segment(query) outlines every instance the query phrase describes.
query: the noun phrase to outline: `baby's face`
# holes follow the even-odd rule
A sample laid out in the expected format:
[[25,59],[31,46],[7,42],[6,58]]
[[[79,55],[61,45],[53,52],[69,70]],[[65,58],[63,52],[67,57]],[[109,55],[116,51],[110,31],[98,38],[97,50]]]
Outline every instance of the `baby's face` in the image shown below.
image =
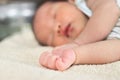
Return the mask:
[[53,46],[57,46],[65,44],[70,42],[77,38],[77,37],[81,32],[84,28],[85,24],[86,24],[87,20],[86,16],[78,9],[74,5],[67,2],[48,2],[44,4],[43,4],[38,10],[35,17],[34,26],[35,34],[37,39],[41,42],[48,45]]

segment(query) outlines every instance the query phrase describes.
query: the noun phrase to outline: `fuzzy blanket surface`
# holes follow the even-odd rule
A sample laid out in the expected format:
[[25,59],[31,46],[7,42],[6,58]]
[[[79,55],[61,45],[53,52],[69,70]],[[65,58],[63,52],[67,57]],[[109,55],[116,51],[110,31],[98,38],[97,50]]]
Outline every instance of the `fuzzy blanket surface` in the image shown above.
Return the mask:
[[32,32],[30,28],[26,27],[20,32],[15,34],[10,37],[7,38],[1,42],[0,43],[0,80],[120,80],[120,61],[119,61],[112,63],[100,65],[75,65],[73,66],[67,70],[62,72],[48,69],[43,67],[39,64],[39,57],[42,52],[47,50],[51,50],[53,48],[51,47],[46,47],[38,45],[37,41],[36,41]]

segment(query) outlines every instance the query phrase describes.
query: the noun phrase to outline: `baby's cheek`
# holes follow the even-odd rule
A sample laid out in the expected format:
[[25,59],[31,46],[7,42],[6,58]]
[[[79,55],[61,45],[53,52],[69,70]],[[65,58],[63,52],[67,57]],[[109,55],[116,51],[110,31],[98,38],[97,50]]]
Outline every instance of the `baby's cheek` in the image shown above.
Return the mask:
[[53,43],[54,46],[58,46],[66,44],[70,42],[71,42],[71,40],[67,38],[58,38],[60,39],[55,39],[53,42]]

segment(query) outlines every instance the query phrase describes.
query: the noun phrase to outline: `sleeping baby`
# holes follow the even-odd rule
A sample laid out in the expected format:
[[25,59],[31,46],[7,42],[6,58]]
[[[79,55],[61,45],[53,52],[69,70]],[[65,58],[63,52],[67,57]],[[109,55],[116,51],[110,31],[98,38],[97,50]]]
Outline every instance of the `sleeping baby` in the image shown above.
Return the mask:
[[80,64],[101,64],[108,63],[119,60],[120,58],[120,48],[119,50],[120,44],[120,27],[116,25],[118,21],[120,14],[120,0],[71,0],[65,1],[61,0],[57,1],[58,0],[54,1],[48,0],[50,1],[44,1],[44,3],[40,6],[36,12],[33,23],[33,30],[36,38],[39,43],[43,45],[49,46],[53,46],[55,48],[51,51],[47,51],[42,53],[40,57],[40,64],[47,68],[62,71],[68,69],[71,65]]

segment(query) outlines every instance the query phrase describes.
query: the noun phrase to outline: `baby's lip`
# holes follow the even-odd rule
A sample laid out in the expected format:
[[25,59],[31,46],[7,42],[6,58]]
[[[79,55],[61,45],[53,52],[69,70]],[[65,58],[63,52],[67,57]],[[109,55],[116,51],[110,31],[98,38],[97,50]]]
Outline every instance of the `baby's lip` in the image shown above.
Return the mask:
[[64,31],[64,35],[68,37],[70,36],[69,33],[71,30],[71,25],[69,24],[65,27]]

